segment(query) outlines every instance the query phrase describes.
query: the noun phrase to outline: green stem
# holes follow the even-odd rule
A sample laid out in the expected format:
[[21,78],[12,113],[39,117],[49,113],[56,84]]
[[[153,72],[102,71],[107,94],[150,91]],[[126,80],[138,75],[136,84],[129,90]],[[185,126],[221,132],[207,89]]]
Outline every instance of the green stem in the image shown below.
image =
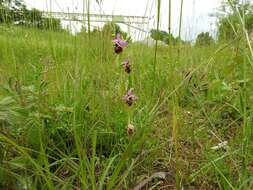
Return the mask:
[[90,39],[90,31],[91,33],[90,24],[90,0],[87,0],[87,7],[88,21],[88,33]]
[[171,12],[172,14],[171,9],[172,11],[171,6],[171,0],[169,0],[169,19],[168,30],[170,35],[171,33]]
[[184,0],[181,0],[181,5],[180,12],[180,16],[179,29],[179,39],[181,42],[181,35],[182,23],[183,9],[183,4]]
[[[157,57],[158,42],[158,41],[156,38],[155,50],[155,54],[154,63],[153,69],[154,79],[156,75],[156,71]],[[160,12],[161,0],[156,0],[158,1],[157,8],[157,31],[159,30],[160,18]]]
[[178,54],[179,59],[180,59],[180,55],[181,43],[181,37],[182,23],[183,9],[183,2],[185,1],[181,0],[180,15],[179,30],[179,34],[178,35],[179,39]]

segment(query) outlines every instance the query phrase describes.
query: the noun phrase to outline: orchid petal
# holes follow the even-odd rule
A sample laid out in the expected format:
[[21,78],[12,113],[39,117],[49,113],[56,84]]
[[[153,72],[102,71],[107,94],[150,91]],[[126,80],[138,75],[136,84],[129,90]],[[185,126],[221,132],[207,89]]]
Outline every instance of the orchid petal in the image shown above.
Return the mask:
[[124,47],[128,45],[128,43],[122,40],[121,40],[118,42],[121,47]]

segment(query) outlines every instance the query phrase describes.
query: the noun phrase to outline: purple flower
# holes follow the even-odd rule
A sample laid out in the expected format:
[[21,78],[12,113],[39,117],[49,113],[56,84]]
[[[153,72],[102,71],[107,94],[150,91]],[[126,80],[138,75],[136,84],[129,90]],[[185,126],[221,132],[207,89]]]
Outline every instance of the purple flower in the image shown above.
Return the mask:
[[138,97],[134,95],[132,91],[134,90],[132,89],[130,89],[130,91],[129,89],[127,93],[124,97],[123,95],[123,100],[124,100],[127,105],[128,103],[128,106],[132,106],[133,103],[137,100],[138,100]]
[[126,59],[122,64],[124,68],[125,72],[129,74],[131,71],[131,66],[128,59]]
[[122,35],[118,33],[116,36],[116,38],[115,38],[111,41],[115,44],[114,49],[115,53],[119,54],[124,50],[122,49],[128,45],[128,43],[126,41],[122,40],[121,36]]

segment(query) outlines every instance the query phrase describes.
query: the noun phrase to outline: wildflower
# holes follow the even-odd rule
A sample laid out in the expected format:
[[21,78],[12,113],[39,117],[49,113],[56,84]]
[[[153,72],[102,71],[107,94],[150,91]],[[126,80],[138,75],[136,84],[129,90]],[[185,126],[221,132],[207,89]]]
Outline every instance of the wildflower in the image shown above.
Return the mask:
[[133,135],[135,131],[135,127],[131,124],[129,123],[127,127],[127,132],[129,136],[132,136]]
[[113,43],[115,44],[114,49],[114,50],[116,54],[120,54],[123,50],[123,48],[127,46],[128,44],[126,41],[122,40],[121,36],[119,33],[117,34],[115,39],[113,39]]
[[131,71],[131,69],[130,64],[128,59],[126,59],[122,64],[124,68],[125,72],[129,74]]
[[129,89],[127,93],[124,97],[123,95],[123,100],[124,100],[127,105],[128,103],[128,106],[132,106],[132,105],[138,98],[138,97],[134,95],[132,91],[134,90],[132,89],[130,89],[130,91]]

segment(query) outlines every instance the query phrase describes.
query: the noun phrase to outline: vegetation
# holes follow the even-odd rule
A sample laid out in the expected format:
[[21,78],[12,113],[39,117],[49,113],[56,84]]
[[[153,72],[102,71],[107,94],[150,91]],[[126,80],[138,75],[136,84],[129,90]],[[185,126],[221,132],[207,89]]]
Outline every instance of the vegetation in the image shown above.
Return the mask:
[[44,18],[42,12],[36,9],[33,9],[29,10],[23,2],[24,1],[17,0],[13,1],[7,0],[1,0],[0,3],[0,23],[8,24],[12,24],[29,27],[35,27],[40,29],[53,30],[61,30],[61,21],[57,19],[53,18]]
[[[90,34],[85,32],[74,36],[66,32],[49,30],[41,32],[41,29],[1,25],[0,30],[0,182],[0,189],[9,190],[28,190],[89,189],[93,190],[136,189],[192,189],[253,189],[252,170],[253,155],[252,148],[253,96],[252,98],[253,82],[252,68],[253,52],[246,26],[238,10],[233,9],[237,18],[236,26],[242,31],[233,39],[219,41],[205,48],[201,45],[208,44],[209,36],[206,32],[198,37],[200,46],[191,46],[187,44],[150,47],[140,43],[132,43],[116,54],[112,42],[111,27],[108,33],[95,31]],[[133,86],[135,103],[130,109],[126,102],[128,88]],[[165,40],[159,34],[168,35],[158,31],[158,36],[152,35],[157,40]],[[156,72],[154,72],[154,56],[156,52]]]
[[160,41],[168,45],[175,45],[179,43],[181,40],[181,43],[185,43],[183,41],[178,38],[176,38],[171,34],[167,33],[166,31],[162,31],[154,29],[153,28],[150,32],[151,37],[152,39]]
[[245,28],[249,34],[253,31],[253,9],[252,4],[248,1],[243,2],[238,0],[235,0],[231,1],[225,1],[221,7],[219,13],[219,18],[220,16],[218,27],[218,37],[219,41],[226,40],[224,41],[232,40],[240,35],[241,31],[243,33],[241,25],[238,23],[241,23],[240,18],[241,16],[241,19],[243,15],[243,20]]
[[[110,40],[118,34],[121,34],[122,38],[127,40],[128,42],[132,42],[131,36],[126,32],[125,32],[121,29],[119,25],[113,22],[108,22],[106,23],[105,23],[102,29],[96,28],[93,29],[92,34],[94,36],[103,36],[104,40],[106,38]],[[87,35],[87,30],[84,26],[78,34],[79,35]]]
[[213,44],[214,43],[214,39],[213,38],[210,34],[209,32],[203,32],[199,34],[197,35],[199,36],[197,36],[195,45],[198,46],[209,46]]

